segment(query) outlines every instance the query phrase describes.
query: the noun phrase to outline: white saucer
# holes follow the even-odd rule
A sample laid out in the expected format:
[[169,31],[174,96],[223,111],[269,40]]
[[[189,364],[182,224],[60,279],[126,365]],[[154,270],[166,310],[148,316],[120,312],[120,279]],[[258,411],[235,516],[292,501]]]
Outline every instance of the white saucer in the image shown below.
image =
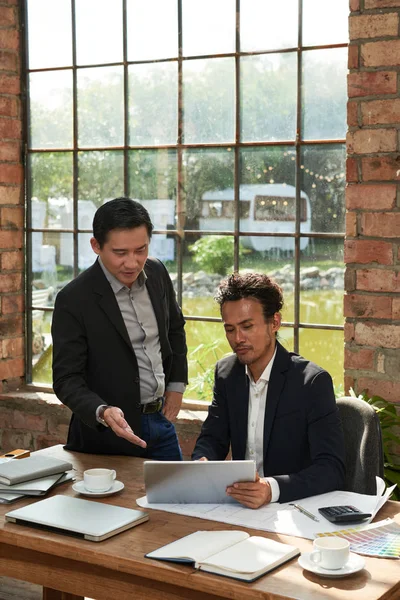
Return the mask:
[[101,497],[111,495],[120,491],[125,487],[122,481],[115,480],[112,487],[109,490],[101,492],[92,492],[87,490],[84,486],[84,482],[80,481],[73,484],[72,489],[76,492],[81,493],[79,494],[95,497]]
[[346,565],[340,569],[334,570],[325,569],[310,560],[310,553],[302,553],[298,560],[299,565],[304,569],[325,577],[337,578],[346,576],[357,572],[364,568],[365,564],[364,558],[352,552]]

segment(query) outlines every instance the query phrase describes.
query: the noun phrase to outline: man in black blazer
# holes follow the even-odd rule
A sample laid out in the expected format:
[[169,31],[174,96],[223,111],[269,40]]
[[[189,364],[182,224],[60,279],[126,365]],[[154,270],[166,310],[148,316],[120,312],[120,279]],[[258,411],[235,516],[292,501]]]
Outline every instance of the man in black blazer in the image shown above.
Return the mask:
[[179,411],[187,379],[187,353],[182,312],[177,304],[171,280],[165,267],[159,260],[147,256],[153,227],[148,212],[141,204],[128,198],[118,198],[100,206],[94,217],[91,245],[98,258],[92,266],[64,287],[57,295],[52,322],[53,352],[53,387],[58,398],[73,411],[66,448],[72,450],[91,453],[133,455],[166,460],[181,460],[181,453],[173,422]]
[[227,493],[247,507],[256,508],[274,501],[285,502],[342,488],[344,481],[344,440],[331,377],[322,368],[294,353],[286,351],[275,338],[281,324],[282,292],[279,286],[265,275],[253,274],[240,275],[236,273],[221,283],[216,299],[220,305],[226,336],[235,354],[218,361],[215,373],[214,397],[192,456],[196,460],[224,460],[231,448],[232,460],[251,459],[256,460],[257,474],[255,482],[236,483],[227,489]]

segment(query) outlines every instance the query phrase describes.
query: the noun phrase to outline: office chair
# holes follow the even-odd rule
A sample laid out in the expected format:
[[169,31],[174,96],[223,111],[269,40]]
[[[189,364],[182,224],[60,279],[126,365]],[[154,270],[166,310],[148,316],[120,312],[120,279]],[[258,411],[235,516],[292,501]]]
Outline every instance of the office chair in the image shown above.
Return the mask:
[[337,403],[343,427],[345,446],[345,457],[346,475],[345,490],[366,494],[376,494],[376,483],[375,476],[377,475],[383,478],[384,465],[383,454],[382,436],[379,418],[372,406],[358,398],[348,397],[337,398]]

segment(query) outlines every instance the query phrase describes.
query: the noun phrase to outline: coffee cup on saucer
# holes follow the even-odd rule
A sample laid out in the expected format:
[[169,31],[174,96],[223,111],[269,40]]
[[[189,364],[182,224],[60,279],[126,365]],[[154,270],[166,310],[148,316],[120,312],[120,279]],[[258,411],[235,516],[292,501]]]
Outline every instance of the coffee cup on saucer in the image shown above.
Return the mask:
[[325,569],[330,570],[337,570],[343,568],[348,562],[350,555],[350,545],[348,541],[342,538],[335,536],[330,537],[324,537],[315,539],[313,543],[313,552],[310,553],[310,561]]
[[84,471],[83,475],[83,479],[84,487],[88,492],[98,493],[105,492],[111,489],[113,485],[116,478],[116,471],[112,469],[102,468],[92,468]]

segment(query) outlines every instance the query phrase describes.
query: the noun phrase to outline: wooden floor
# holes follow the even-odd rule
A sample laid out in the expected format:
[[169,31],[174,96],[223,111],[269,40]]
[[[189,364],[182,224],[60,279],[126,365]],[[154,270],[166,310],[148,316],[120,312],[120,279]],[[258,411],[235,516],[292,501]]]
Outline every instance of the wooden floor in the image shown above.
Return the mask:
[[[18,580],[5,577],[0,577],[0,600],[42,600],[42,587],[38,585],[32,584]],[[86,600],[91,600],[87,598]]]

